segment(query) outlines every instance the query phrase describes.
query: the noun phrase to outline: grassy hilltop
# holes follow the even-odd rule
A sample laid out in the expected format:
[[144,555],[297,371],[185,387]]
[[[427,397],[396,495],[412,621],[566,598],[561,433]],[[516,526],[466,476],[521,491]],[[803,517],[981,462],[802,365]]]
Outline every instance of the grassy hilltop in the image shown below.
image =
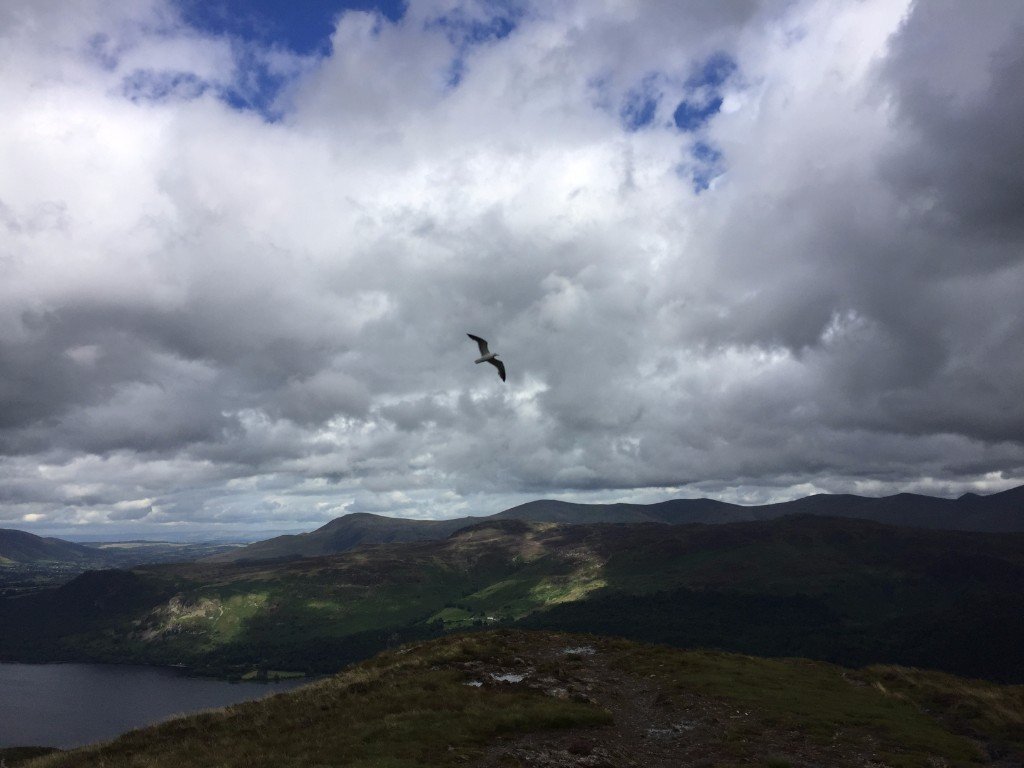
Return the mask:
[[110,742],[29,761],[32,768],[157,768],[161,766],[296,766],[345,765],[372,768],[419,766],[740,766],[890,766],[897,768],[1015,764],[1024,746],[1024,689],[889,666],[853,670],[799,659],[771,660],[710,651],[685,651],[590,636],[496,631],[453,636],[391,651],[296,691],[175,720],[121,736]]

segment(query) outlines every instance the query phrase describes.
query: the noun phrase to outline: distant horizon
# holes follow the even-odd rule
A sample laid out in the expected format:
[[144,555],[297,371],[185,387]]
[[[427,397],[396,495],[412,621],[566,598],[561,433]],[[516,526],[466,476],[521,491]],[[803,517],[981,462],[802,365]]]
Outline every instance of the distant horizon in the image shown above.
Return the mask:
[[[633,502],[617,500],[609,501],[581,501],[548,497],[536,497],[489,512],[469,513],[442,518],[413,517],[389,514],[383,511],[369,512],[364,510],[345,512],[329,519],[313,523],[307,528],[264,529],[259,531],[223,530],[194,530],[177,532],[164,530],[138,531],[111,531],[83,533],[73,531],[64,533],[34,530],[26,526],[0,525],[0,529],[5,528],[24,531],[38,536],[58,538],[75,543],[92,543],[139,541],[178,543],[200,542],[252,543],[283,535],[296,535],[313,531],[333,520],[351,514],[369,514],[397,519],[418,520],[450,520],[465,517],[477,517],[484,518],[528,503],[540,501],[562,501],[571,503],[596,505],[621,503],[647,505],[674,500],[705,500],[726,501],[705,496],[672,496],[658,501]],[[908,491],[896,491],[892,493],[825,494],[830,495],[853,495],[871,498],[882,498],[907,493],[923,496],[954,500],[969,494],[988,496],[1021,487],[1023,483],[993,490],[977,491],[967,491],[954,495]],[[815,492],[776,499],[771,501],[725,502],[739,506],[761,506],[805,498],[823,493]]]

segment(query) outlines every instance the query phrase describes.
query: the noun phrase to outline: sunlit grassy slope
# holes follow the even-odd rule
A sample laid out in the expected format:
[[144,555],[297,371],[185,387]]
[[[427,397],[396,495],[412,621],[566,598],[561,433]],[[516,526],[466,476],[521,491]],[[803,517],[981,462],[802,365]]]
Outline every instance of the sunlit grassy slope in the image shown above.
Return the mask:
[[500,630],[444,638],[391,651],[302,689],[136,731],[104,744],[37,759],[33,767],[280,766],[348,765],[353,766],[540,765],[816,765],[963,766],[983,764],[994,756],[1012,760],[1023,744],[1024,689],[888,666],[855,671],[806,660],[769,660],[717,652],[676,650],[596,637]]

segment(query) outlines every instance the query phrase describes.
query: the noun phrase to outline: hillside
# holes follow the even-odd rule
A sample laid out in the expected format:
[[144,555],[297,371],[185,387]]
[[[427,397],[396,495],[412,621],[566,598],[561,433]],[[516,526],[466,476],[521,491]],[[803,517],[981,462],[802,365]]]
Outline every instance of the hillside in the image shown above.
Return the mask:
[[905,493],[881,498],[821,494],[787,502],[766,505],[742,506],[709,499],[680,499],[651,504],[581,504],[555,500],[532,501],[487,517],[467,517],[442,521],[411,520],[361,513],[342,516],[309,533],[277,537],[213,557],[219,562],[335,554],[358,547],[377,544],[442,539],[460,528],[487,520],[517,519],[531,522],[573,524],[654,522],[674,525],[692,523],[716,524],[768,520],[795,514],[864,519],[886,524],[931,529],[989,532],[1024,532],[1024,490],[1024,486],[987,496],[967,494],[955,500]]
[[228,562],[289,557],[312,557],[339,553],[363,546],[442,539],[460,528],[479,522],[479,518],[462,518],[444,521],[424,521],[393,518],[365,513],[354,513],[337,518],[310,533],[280,536],[210,557],[211,562]]
[[987,534],[896,528],[866,521],[799,516],[770,521],[713,525],[562,525],[493,519],[459,531],[447,539],[364,548],[332,556],[279,561],[177,564],[87,574],[57,590],[0,602],[0,658],[11,660],[85,660],[181,663],[216,674],[239,675],[256,668],[323,672],[369,655],[391,644],[473,627],[518,623],[539,628],[596,632],[687,647],[697,645],[769,656],[800,656],[853,665],[890,661],[1008,682],[1024,682],[1024,534]]
[[0,529],[0,566],[31,565],[60,562],[64,563],[68,562],[81,563],[87,562],[100,563],[104,561],[102,554],[93,548],[55,538],[44,538],[27,532],[11,529]]
[[1024,689],[888,666],[853,670],[798,659],[772,660],[716,652],[676,650],[590,636],[500,631],[447,638],[395,650],[293,692],[178,719],[126,734],[111,742],[39,758],[27,764],[35,768],[226,766],[318,765],[389,766],[643,766],[653,768],[685,765],[836,766],[1011,766],[1024,756]]

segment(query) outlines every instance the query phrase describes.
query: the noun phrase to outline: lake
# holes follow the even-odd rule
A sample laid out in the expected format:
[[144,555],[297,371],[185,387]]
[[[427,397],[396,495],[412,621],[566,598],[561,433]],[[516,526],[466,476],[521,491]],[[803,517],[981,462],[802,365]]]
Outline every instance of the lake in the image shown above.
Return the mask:
[[0,747],[31,745],[68,748],[108,739],[135,728],[159,722],[172,716],[258,698],[294,688],[312,681],[304,679],[267,683],[246,682],[232,683],[214,679],[190,677],[180,670],[142,666],[86,664],[30,664],[0,663]]

